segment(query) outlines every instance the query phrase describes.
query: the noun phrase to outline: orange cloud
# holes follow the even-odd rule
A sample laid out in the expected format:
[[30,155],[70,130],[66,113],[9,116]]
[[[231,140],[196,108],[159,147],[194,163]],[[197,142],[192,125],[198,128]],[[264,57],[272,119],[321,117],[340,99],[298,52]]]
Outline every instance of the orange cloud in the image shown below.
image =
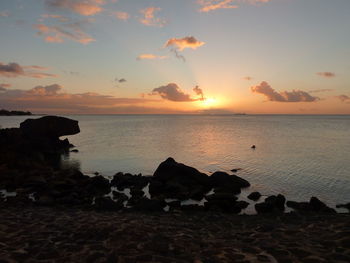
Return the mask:
[[191,36],[187,37],[181,38],[172,38],[167,41],[165,45],[165,47],[173,47],[178,50],[181,51],[187,48],[196,49],[199,47],[203,46],[205,43],[205,42],[198,41],[195,37]]
[[264,95],[269,101],[286,102],[313,102],[319,100],[319,98],[317,97],[312,96],[308,93],[304,91],[298,90],[294,90],[290,92],[286,91],[282,92],[278,92],[273,89],[268,83],[264,81],[259,85],[251,87],[251,91],[254,93],[258,93]]
[[237,5],[233,5],[234,0],[198,0],[197,3],[202,7],[198,10],[201,12],[208,12],[219,9],[231,9],[238,8],[238,6]]
[[117,11],[113,12],[112,11],[112,15],[116,18],[120,20],[124,20],[125,21],[129,19],[130,17],[129,13],[125,12]]
[[128,108],[131,112],[136,111],[135,106],[140,111],[141,111],[143,103],[152,102],[157,102],[160,100],[155,100],[140,98],[118,98],[111,96],[102,95],[97,93],[88,93],[74,94],[63,92],[63,86],[56,84],[51,85],[35,87],[29,90],[11,89],[5,89],[1,90],[0,103],[2,107],[10,109],[14,108],[19,109],[34,109],[38,111],[48,111],[71,112],[84,112],[88,111],[91,112],[108,111],[113,112],[124,111]]
[[83,21],[79,22],[72,23],[53,26],[48,26],[44,24],[37,24],[33,27],[38,30],[37,33],[38,35],[43,37],[46,42],[55,43],[61,43],[65,41],[65,39],[69,39],[82,44],[87,44],[96,40],[94,39],[82,30],[82,24],[88,21]]
[[340,95],[335,98],[337,98],[343,102],[346,103],[350,104],[350,97],[346,95]]
[[166,23],[166,21],[164,19],[158,18],[155,17],[155,13],[160,11],[162,9],[158,7],[150,7],[140,10],[140,12],[143,16],[143,17],[139,19],[140,23],[141,23],[147,26],[154,26],[163,27]]
[[335,73],[329,72],[320,72],[316,73],[316,74],[322,77],[328,78],[332,78],[336,76]]
[[94,15],[102,11],[103,10],[102,5],[105,4],[105,0],[46,0],[46,4],[50,7],[52,8],[56,8],[68,10],[72,12],[77,13],[84,16],[89,16]]
[[9,17],[10,16],[10,12],[6,10],[7,11],[1,11],[0,13],[0,17]]
[[36,78],[55,77],[57,77],[57,75],[43,72],[39,72],[48,69],[40,66],[22,66],[17,63],[12,63],[4,64],[0,62],[0,76],[7,77],[15,77],[24,76]]
[[248,76],[247,76],[242,79],[249,81],[253,79],[252,77]]
[[166,56],[160,56],[152,54],[142,54],[138,56],[137,59],[138,60],[149,60],[164,59],[168,57]]

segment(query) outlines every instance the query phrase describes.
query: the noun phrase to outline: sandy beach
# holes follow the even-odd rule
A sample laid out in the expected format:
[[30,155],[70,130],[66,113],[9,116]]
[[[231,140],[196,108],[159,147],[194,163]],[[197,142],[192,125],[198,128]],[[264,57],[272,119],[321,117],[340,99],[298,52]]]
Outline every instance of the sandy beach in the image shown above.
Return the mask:
[[350,219],[349,214],[300,216],[296,214],[247,216],[243,216],[214,213],[190,213],[186,212],[154,213],[100,212],[84,210],[37,207],[10,207],[2,206],[0,210],[0,262],[197,262],[311,262],[350,262]]

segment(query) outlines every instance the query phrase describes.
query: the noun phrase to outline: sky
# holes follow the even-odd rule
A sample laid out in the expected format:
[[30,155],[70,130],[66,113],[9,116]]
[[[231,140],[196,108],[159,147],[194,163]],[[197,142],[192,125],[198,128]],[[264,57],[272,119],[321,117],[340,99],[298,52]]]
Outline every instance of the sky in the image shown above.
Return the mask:
[[90,0],[0,0],[0,108],[12,110],[27,110],[37,113],[70,114],[194,114],[213,113],[282,114],[350,114],[350,0]]

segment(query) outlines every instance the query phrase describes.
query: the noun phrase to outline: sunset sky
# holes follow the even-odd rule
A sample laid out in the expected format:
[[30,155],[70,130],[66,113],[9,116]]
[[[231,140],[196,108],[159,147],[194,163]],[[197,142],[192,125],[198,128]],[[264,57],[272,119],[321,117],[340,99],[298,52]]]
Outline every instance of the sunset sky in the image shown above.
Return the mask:
[[0,108],[12,110],[29,110],[35,113],[111,114],[124,113],[233,113],[244,112],[250,114],[350,114],[350,0],[91,0],[0,0]]

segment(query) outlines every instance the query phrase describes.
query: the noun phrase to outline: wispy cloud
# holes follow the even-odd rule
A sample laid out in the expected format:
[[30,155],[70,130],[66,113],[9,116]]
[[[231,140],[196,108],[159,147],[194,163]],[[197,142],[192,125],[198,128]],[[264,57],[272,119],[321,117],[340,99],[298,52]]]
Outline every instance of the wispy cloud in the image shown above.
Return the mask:
[[150,60],[165,59],[168,57],[166,56],[162,56],[151,54],[142,54],[138,56],[137,59],[138,60]]
[[243,79],[249,81],[253,79],[252,77],[248,76],[244,77],[243,78]]
[[147,26],[153,26],[162,27],[166,24],[166,20],[164,19],[155,17],[155,13],[160,11],[162,9],[158,7],[149,7],[141,10],[140,9],[140,13],[144,16],[143,17],[139,19],[140,23],[141,23]]
[[103,11],[103,10],[102,6],[107,2],[104,0],[45,0],[46,4],[52,9],[59,9],[68,10],[75,13],[85,16],[89,16],[94,15]]
[[33,26],[37,31],[38,35],[43,37],[46,42],[55,43],[63,43],[67,39],[69,39],[82,44],[87,44],[96,40],[82,30],[83,25],[88,23],[90,20],[86,20],[77,22],[51,26],[44,24],[37,24]]
[[316,73],[316,74],[322,77],[328,78],[332,78],[336,76],[336,74],[332,72],[320,72]]
[[234,0],[198,0],[197,3],[201,6],[199,10],[201,12],[208,12],[219,9],[231,9],[238,8],[238,6],[234,4],[233,5]]
[[202,89],[200,89],[197,85],[193,90],[197,96],[198,94],[199,98],[192,98],[190,94],[188,94],[181,90],[179,86],[175,83],[170,83],[164,86],[161,86],[152,90],[152,92],[148,95],[158,95],[162,98],[166,100],[177,102],[191,102],[201,100],[205,100],[204,95]]
[[45,19],[50,19],[48,18],[55,19],[56,19],[60,21],[61,22],[68,22],[69,20],[68,18],[62,15],[52,14],[42,14],[41,17],[44,18],[40,20],[43,21]]
[[307,91],[310,93],[314,93],[329,92],[334,90],[332,89],[316,89],[318,90],[313,90]]
[[260,84],[256,86],[251,87],[251,92],[256,93],[264,95],[268,100],[268,101],[287,102],[313,102],[319,100],[319,98],[317,97],[312,96],[308,93],[304,91],[298,90],[279,92],[276,91],[265,81]]
[[3,11],[0,11],[0,17],[8,17],[12,14],[8,11],[7,10]]
[[338,98],[341,102],[350,104],[350,97],[346,95],[340,95],[335,97]]
[[23,76],[36,78],[57,77],[57,75],[49,73],[41,72],[48,69],[40,66],[22,66],[17,63],[12,62],[7,64],[4,64],[0,62],[0,76],[7,77],[18,77]]
[[61,112],[86,112],[84,111],[92,112],[109,111],[111,112],[126,111],[127,114],[127,108],[131,111],[142,111],[144,103],[151,102],[156,102],[160,100],[154,100],[142,98],[117,98],[112,96],[97,94],[99,93],[86,93],[72,94],[63,91],[63,86],[56,84],[45,86],[37,86],[29,90],[13,89],[5,89],[1,92],[0,101],[0,105],[5,108],[27,109],[29,110],[34,109],[35,111],[48,112],[52,111]]
[[126,12],[118,11],[114,11],[110,13],[116,18],[120,20],[126,21],[127,20],[130,18],[130,14]]

